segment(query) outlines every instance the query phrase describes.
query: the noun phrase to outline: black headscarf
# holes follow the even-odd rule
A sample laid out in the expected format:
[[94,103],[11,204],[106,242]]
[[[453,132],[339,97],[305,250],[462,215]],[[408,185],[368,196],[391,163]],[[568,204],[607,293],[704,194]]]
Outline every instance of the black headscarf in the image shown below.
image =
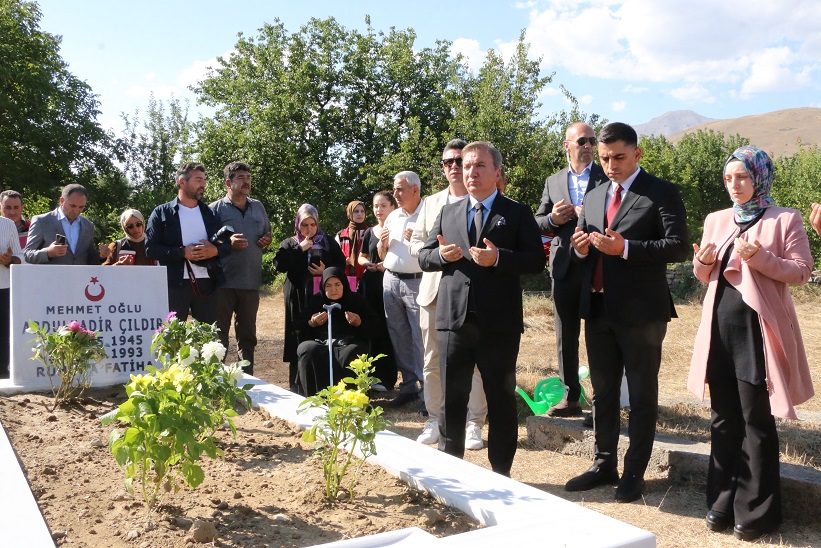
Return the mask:
[[[333,302],[337,302],[341,304],[343,309],[347,309],[346,305],[348,305],[352,297],[352,294],[347,277],[342,269],[338,267],[327,267],[323,272],[321,281],[320,290],[325,304],[329,304]],[[333,301],[326,296],[325,291],[325,285],[329,278],[337,278],[342,282],[343,290],[343,294],[341,298],[335,301]]]

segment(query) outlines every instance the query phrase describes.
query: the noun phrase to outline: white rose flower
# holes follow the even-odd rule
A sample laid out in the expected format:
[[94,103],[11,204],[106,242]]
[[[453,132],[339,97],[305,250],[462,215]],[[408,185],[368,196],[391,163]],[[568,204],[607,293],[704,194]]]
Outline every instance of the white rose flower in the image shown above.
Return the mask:
[[211,357],[215,356],[221,361],[224,359],[226,351],[225,347],[219,342],[214,341],[205,344],[202,348],[202,356],[206,361],[210,361]]
[[189,367],[190,365],[194,363],[199,356],[199,352],[194,348],[190,346],[190,352],[189,356],[180,360],[180,365],[185,367]]
[[238,385],[243,378],[243,372],[241,367],[237,364],[232,364],[223,366],[222,372],[225,377],[230,380],[233,385]]

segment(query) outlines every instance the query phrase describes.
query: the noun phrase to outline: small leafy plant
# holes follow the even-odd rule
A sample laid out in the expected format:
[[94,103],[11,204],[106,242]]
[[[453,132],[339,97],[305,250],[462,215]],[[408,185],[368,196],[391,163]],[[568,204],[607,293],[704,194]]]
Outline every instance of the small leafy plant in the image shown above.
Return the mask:
[[[49,411],[81,395],[90,385],[90,377],[91,365],[105,358],[106,354],[102,339],[97,332],[87,330],[76,320],[50,333],[33,321],[29,321],[29,327],[26,331],[35,335],[34,352],[33,360],[39,360],[46,368],[46,375],[49,379],[54,397],[54,402]],[[59,378],[59,384],[55,382],[55,376]]]
[[[215,333],[213,327],[196,321],[185,327],[174,317],[169,317],[152,342],[152,348],[162,348],[159,359],[166,366],[163,370],[149,366],[145,375],[132,376],[125,388],[128,400],[101,418],[104,425],[117,420],[129,426],[122,432],[116,428],[110,435],[109,444],[116,461],[125,470],[127,490],[133,495],[136,481],[149,511],[157,507],[165,493],[178,491],[183,484],[196,489],[205,478],[199,462],[204,454],[214,459],[224,454],[216,444],[215,431],[226,424],[236,437],[236,429],[232,419],[238,414],[233,408],[238,401],[250,410],[251,402],[247,392],[252,385],[238,386],[242,378],[242,362],[229,365],[221,363],[226,351],[222,345],[209,337]],[[167,354],[174,347],[175,354]]]
[[[381,354],[372,359],[363,354],[351,362],[349,366],[356,376],[345,378],[336,385],[330,386],[302,402],[299,409],[302,413],[315,407],[322,411],[315,417],[313,426],[302,434],[303,441],[316,443],[315,456],[322,461],[326,500],[336,501],[348,468],[354,466],[348,485],[349,500],[353,500],[355,484],[362,466],[369,456],[376,454],[375,437],[378,432],[386,429],[389,423],[382,413],[382,408],[371,406],[367,392],[378,380],[370,375],[374,370],[373,361],[385,356]],[[355,459],[357,446],[362,456]]]

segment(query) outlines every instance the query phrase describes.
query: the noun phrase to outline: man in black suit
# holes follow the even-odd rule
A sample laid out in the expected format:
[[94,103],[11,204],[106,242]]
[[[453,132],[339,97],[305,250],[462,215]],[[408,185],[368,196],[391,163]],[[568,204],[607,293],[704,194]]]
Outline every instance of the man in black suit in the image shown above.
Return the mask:
[[517,409],[515,397],[516,364],[523,325],[522,296],[519,278],[522,273],[538,273],[545,267],[545,260],[538,227],[529,207],[501,195],[496,187],[501,175],[502,158],[498,150],[489,143],[475,141],[462,150],[464,183],[469,194],[468,200],[444,205],[419,255],[419,264],[424,271],[443,271],[437,301],[436,320],[445,379],[445,405],[444,424],[440,424],[440,445],[447,453],[462,458],[465,450],[465,423],[474,367],[480,370],[488,406],[488,456],[493,471],[509,476],[517,445]]
[[[598,157],[610,182],[593,189],[587,194],[578,226],[571,239],[576,254],[585,265],[581,305],[581,315],[585,320],[585,334],[594,394],[595,458],[592,468],[565,484],[568,491],[586,490],[600,485],[619,482],[614,498],[618,502],[631,502],[641,497],[644,486],[644,476],[654,441],[658,401],[658,377],[663,341],[669,320],[676,315],[666,277],[666,263],[686,260],[688,249],[686,214],[678,189],[671,183],[652,176],[638,166],[642,154],[635,130],[627,124],[611,123],[604,127],[598,138]],[[628,434],[631,443],[624,457],[624,470],[620,480],[617,469],[618,459],[620,384],[626,371],[630,405]]]
[[583,274],[583,264],[571,258],[572,250],[570,240],[581,212],[583,199],[587,192],[608,180],[601,167],[593,162],[596,140],[593,128],[581,121],[568,126],[563,144],[569,165],[547,178],[540,206],[536,214],[536,219],[542,232],[554,234],[550,249],[550,268],[559,373],[566,390],[564,399],[548,409],[547,415],[560,417],[577,416],[582,414],[580,402],[581,388],[578,377],[579,359],[579,339],[581,324],[579,306]]

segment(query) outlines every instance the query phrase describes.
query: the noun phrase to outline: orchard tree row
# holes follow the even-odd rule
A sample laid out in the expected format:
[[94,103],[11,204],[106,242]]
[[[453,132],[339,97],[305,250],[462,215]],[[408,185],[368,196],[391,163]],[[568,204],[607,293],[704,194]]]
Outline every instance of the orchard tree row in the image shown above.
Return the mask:
[[[473,74],[462,57],[451,54],[449,41],[439,41],[432,47],[415,49],[416,35],[412,29],[373,30],[367,17],[365,32],[345,28],[333,19],[313,19],[293,33],[277,20],[265,24],[251,37],[240,32],[232,54],[221,59],[194,89],[198,101],[214,114],[192,121],[186,102],[150,99],[144,113],[122,114],[126,129],[121,136],[104,131],[97,121],[99,102],[89,86],[72,75],[59,53],[59,38],[39,30],[41,13],[35,2],[0,0],[0,186],[23,192],[28,216],[53,208],[62,185],[79,181],[90,189],[89,216],[98,226],[100,242],[119,234],[118,215],[125,207],[135,207],[145,214],[175,195],[173,175],[180,162],[191,159],[204,163],[209,175],[208,200],[222,195],[221,168],[233,159],[248,162],[253,168],[254,196],[264,202],[278,240],[292,234],[297,207],[306,201],[314,204],[328,233],[345,226],[345,205],[356,198],[368,202],[375,191],[391,188],[394,173],[407,169],[420,173],[427,194],[445,185],[438,162],[445,143],[455,137],[493,142],[502,152],[509,181],[508,195],[537,208],[546,177],[567,164],[561,144],[567,124],[582,120],[599,129],[604,122],[598,115],[581,112],[573,95],[562,87],[569,109],[545,114],[538,99],[554,76],[541,74],[540,60],[529,59],[524,33],[510,60],[489,49],[480,70]],[[674,145],[662,137],[643,138],[643,168],[680,185],[687,209],[691,238],[698,240],[705,214],[730,205],[720,179],[724,159],[746,138],[700,131]],[[821,152],[815,147],[776,161],[776,203],[803,210],[821,197],[817,183],[821,175]],[[821,258],[821,240],[812,235],[814,255]]]

